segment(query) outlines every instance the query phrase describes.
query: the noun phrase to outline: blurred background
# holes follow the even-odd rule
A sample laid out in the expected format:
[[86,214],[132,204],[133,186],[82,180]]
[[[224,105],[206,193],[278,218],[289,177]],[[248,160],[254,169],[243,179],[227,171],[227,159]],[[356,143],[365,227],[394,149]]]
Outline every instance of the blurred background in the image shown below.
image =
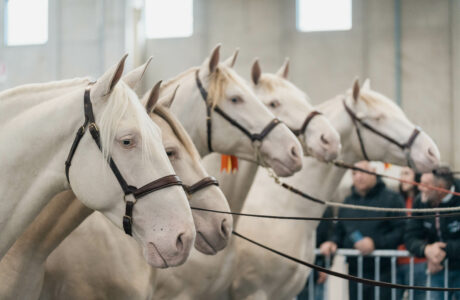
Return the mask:
[[411,120],[418,124],[434,138],[442,153],[442,160],[456,169],[460,169],[460,0],[205,0],[0,0],[0,91],[21,84],[85,76],[97,77],[113,64],[126,52],[130,54],[128,68],[141,64],[151,55],[154,59],[144,83],[144,91],[160,79],[167,79],[192,66],[201,64],[216,44],[221,42],[223,58],[232,54],[236,47],[240,47],[240,55],[235,67],[240,74],[249,79],[251,65],[255,57],[259,57],[263,71],[274,73],[288,56],[291,60],[290,79],[308,94],[314,103],[320,103],[348,89],[355,77],[370,78],[372,87],[400,104]]

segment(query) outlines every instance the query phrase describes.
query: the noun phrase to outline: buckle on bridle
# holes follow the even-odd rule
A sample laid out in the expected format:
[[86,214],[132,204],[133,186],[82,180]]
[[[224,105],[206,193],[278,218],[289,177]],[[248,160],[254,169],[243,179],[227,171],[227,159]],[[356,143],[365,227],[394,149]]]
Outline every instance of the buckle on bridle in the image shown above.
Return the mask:
[[[123,199],[125,203],[130,202],[132,202],[134,205],[137,201],[137,200],[132,193],[128,194],[125,194],[123,197]],[[132,200],[128,199],[127,200],[127,196],[132,196]]]

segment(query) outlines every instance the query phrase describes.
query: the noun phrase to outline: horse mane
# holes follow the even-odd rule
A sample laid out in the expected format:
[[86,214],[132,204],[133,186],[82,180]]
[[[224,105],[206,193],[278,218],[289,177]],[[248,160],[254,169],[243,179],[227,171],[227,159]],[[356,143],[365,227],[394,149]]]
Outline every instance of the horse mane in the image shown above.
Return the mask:
[[170,111],[169,109],[161,105],[157,105],[154,110],[154,114],[158,116],[164,120],[171,128],[174,133],[179,140],[184,146],[186,150],[191,156],[194,161],[199,162],[200,160],[200,156],[197,150],[190,137],[184,128],[174,115]]
[[[244,89],[248,92],[252,92],[247,85],[241,77],[231,68],[224,65],[220,63],[214,72],[210,75],[209,80],[209,84],[207,89],[208,93],[208,104],[214,107],[220,103],[224,97],[224,92],[229,83],[233,82],[240,85]],[[161,89],[163,90],[167,89],[173,85],[176,85],[178,81],[180,81],[191,74],[195,75],[193,74],[201,68],[197,66],[186,70],[162,84]]]
[[90,81],[90,79],[86,77],[82,78],[77,78],[50,82],[44,83],[37,83],[21,85],[4,91],[0,93],[0,101],[4,99],[8,99],[17,95],[25,93],[32,93],[35,95],[42,92],[46,92],[53,89],[60,89],[77,87],[81,85],[87,85]]
[[256,88],[266,89],[265,90],[271,93],[277,90],[278,89],[289,89],[294,91],[298,93],[303,97],[309,101],[310,100],[306,93],[299,89],[298,87],[288,80],[281,77],[275,74],[267,73],[263,73],[260,78],[258,83],[256,86]]

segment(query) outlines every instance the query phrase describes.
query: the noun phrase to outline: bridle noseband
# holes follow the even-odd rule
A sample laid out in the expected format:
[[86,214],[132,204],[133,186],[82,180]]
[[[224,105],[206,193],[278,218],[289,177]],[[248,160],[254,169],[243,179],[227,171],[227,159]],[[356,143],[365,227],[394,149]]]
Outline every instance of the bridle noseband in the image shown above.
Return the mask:
[[321,112],[314,110],[307,115],[307,116],[302,125],[299,129],[294,129],[289,127],[289,128],[294,135],[298,138],[301,144],[304,148],[304,152],[308,150],[305,144],[304,136],[307,128],[312,119],[317,116],[322,114]]
[[211,115],[213,110],[221,116],[231,124],[237,128],[242,132],[250,139],[253,144],[258,143],[259,147],[265,137],[278,125],[282,122],[279,119],[275,118],[259,133],[251,133],[234,119],[220,109],[217,105],[213,107],[212,104],[208,104],[208,93],[203,86],[201,81],[199,77],[199,69],[195,73],[196,83],[202,97],[205,102],[207,111],[206,110],[207,116],[207,138],[208,148],[210,152],[214,152],[212,146],[212,122]]
[[[112,171],[120,185],[124,193],[124,200],[126,204],[125,210],[125,214],[123,217],[123,226],[125,233],[132,236],[133,212],[134,205],[137,201],[139,199],[153,192],[172,186],[182,186],[182,182],[178,176],[174,175],[167,175],[151,182],[139,188],[128,184],[121,174],[111,156],[109,159],[109,164]],[[84,110],[85,120],[83,125],[78,130],[74,141],[72,145],[67,159],[65,163],[65,171],[67,180],[70,185],[69,174],[72,159],[81,140],[87,129],[88,128],[93,139],[102,152],[99,130],[95,122],[90,96],[91,84],[85,89],[84,98]]]
[[370,160],[367,154],[364,144],[360,129],[358,124],[395,145],[404,151],[407,161],[409,166],[416,170],[416,167],[410,155],[412,146],[415,140],[422,130],[417,125],[414,129],[407,142],[401,143],[384,133],[373,127],[364,121],[356,115],[350,107],[346,104],[345,99],[342,100],[343,104],[346,111],[351,118],[355,127],[358,138],[363,155],[366,160]]
[[219,186],[218,180],[214,177],[213,176],[209,176],[204,178],[192,185],[191,186],[187,185],[183,185],[183,187],[187,194],[191,195],[198,191],[203,189],[209,186],[216,185],[214,186]]

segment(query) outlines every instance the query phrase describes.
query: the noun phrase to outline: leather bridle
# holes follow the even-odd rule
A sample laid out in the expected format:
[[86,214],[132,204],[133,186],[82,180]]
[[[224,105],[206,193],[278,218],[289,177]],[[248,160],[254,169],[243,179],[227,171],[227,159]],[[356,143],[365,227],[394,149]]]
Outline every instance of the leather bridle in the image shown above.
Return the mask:
[[[110,156],[109,161],[109,165],[112,171],[119,183],[124,193],[124,200],[126,204],[125,210],[125,214],[123,217],[123,226],[125,233],[132,236],[133,212],[134,204],[141,198],[153,192],[172,186],[183,186],[182,182],[178,176],[174,175],[167,175],[151,182],[139,188],[128,184],[122,175],[112,158]],[[72,145],[67,159],[65,163],[65,171],[67,180],[70,185],[69,174],[72,159],[81,140],[87,129],[88,128],[93,139],[100,150],[102,151],[100,140],[99,130],[95,122],[90,96],[91,84],[85,89],[84,96],[84,110],[85,120],[83,125],[78,130],[74,141]]]
[[365,128],[377,135],[383,138],[403,150],[407,161],[409,166],[416,170],[416,167],[411,157],[410,156],[411,152],[411,148],[415,140],[422,130],[417,126],[415,127],[407,141],[408,142],[402,143],[398,142],[398,141],[368,124],[356,115],[352,109],[346,104],[345,99],[342,100],[343,104],[346,111],[351,118],[355,127],[359,142],[362,153],[365,159],[369,161],[370,160],[368,156],[365,148],[364,143],[359,126],[360,125]]
[[199,181],[192,185],[183,185],[183,187],[187,194],[191,195],[198,191],[203,189],[207,187],[212,185],[219,186],[218,180],[215,177],[211,176],[207,176],[209,177],[205,177]]
[[269,122],[269,124],[259,133],[252,133],[243,126],[237,121],[231,117],[223,111],[216,105],[214,106],[208,102],[208,93],[204,87],[199,77],[199,70],[195,71],[196,84],[206,105],[207,120],[206,118],[207,130],[207,140],[208,148],[210,152],[214,152],[212,146],[212,119],[211,117],[212,111],[216,112],[231,124],[237,128],[242,132],[250,139],[253,144],[258,143],[259,147],[265,137],[278,125],[282,122],[279,119],[275,118]]

